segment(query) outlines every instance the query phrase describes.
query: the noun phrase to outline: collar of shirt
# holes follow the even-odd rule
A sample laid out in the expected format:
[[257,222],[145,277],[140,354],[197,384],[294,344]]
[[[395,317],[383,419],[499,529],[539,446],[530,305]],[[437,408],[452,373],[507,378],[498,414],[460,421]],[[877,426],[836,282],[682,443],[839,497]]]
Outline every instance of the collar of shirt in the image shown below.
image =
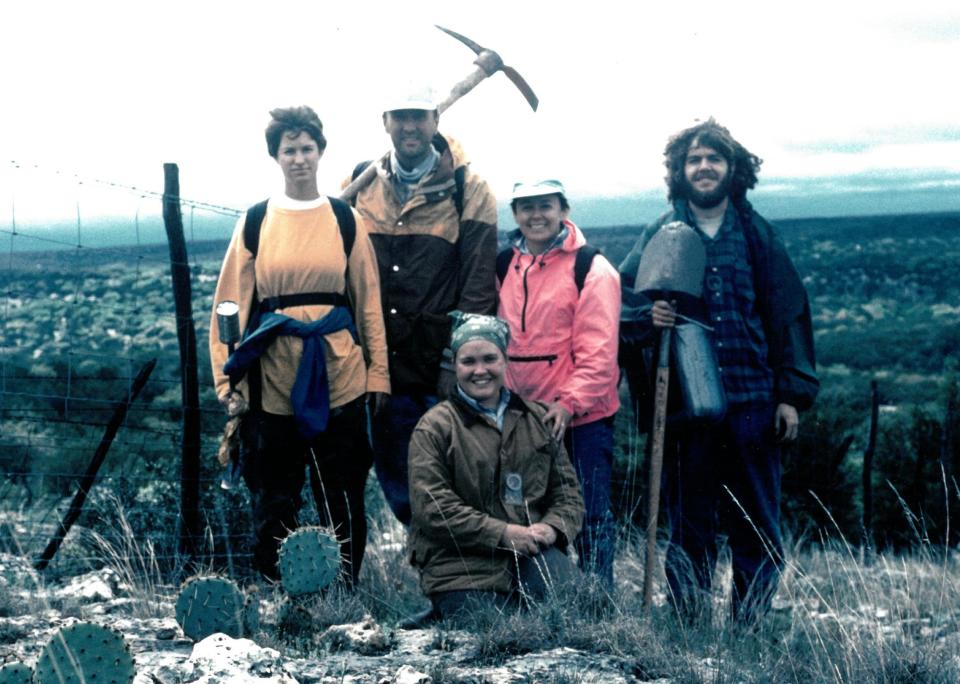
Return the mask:
[[510,400],[511,394],[507,388],[503,387],[501,388],[499,401],[497,407],[493,409],[485,407],[464,392],[458,383],[457,390],[460,398],[471,408],[481,415],[489,417],[495,424],[498,429],[502,431],[505,412]]
[[409,170],[402,166],[397,159],[395,150],[391,150],[390,156],[391,168],[396,179],[408,185],[414,185],[434,169],[440,157],[439,153],[432,145],[425,160],[421,164],[414,168]]
[[282,192],[269,198],[269,204],[275,207],[291,210],[309,210],[323,205],[328,202],[328,197],[321,194],[318,198],[310,200],[299,200],[291,198]]
[[702,238],[715,240],[720,239],[721,235],[734,229],[737,224],[738,216],[732,202],[728,202],[721,225],[714,237],[710,238],[702,231],[697,223],[696,218],[689,206],[689,203],[685,200],[678,200],[675,204],[675,211],[678,218],[688,225],[694,228],[700,234]]
[[[569,234],[569,229],[564,225],[554,240],[550,245],[542,254],[546,254],[553,249],[560,248]],[[521,254],[527,255],[531,254],[528,247],[525,237],[520,232],[519,236],[515,242],[515,245]]]

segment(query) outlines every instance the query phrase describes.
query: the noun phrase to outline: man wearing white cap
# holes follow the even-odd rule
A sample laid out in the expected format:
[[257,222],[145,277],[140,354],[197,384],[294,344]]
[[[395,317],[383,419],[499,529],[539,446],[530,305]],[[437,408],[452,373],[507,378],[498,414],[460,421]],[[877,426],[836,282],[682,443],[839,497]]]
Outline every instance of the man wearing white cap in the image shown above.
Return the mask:
[[447,346],[450,335],[449,311],[458,310],[469,313],[492,314],[496,311],[495,261],[497,246],[497,204],[488,184],[473,173],[461,147],[450,137],[438,133],[439,114],[430,93],[418,93],[387,103],[383,115],[384,126],[393,143],[392,151],[375,162],[377,175],[357,196],[354,204],[364,218],[378,258],[393,393],[387,407],[374,419],[373,432],[376,472],[388,503],[398,519],[407,526],[410,520],[407,462],[410,434],[421,416],[456,386]]

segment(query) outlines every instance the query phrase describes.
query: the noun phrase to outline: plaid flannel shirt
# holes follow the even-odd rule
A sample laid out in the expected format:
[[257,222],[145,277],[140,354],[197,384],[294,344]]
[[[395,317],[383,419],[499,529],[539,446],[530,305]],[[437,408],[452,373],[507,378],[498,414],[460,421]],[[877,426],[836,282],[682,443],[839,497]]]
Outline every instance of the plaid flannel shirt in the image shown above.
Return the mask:
[[[757,308],[752,271],[746,239],[737,213],[731,204],[727,209],[721,226],[713,240],[698,229],[706,247],[706,266],[704,280],[704,296],[709,314],[709,321],[714,330],[712,338],[728,402],[731,407],[773,402],[774,374],[768,363],[768,349],[761,318]],[[696,227],[695,218],[684,205],[689,225]]]

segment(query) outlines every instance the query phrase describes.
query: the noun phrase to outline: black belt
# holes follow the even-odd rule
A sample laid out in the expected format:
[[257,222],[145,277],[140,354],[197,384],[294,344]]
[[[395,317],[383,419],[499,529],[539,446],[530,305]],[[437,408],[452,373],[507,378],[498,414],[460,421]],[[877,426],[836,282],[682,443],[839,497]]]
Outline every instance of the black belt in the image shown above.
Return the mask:
[[349,303],[344,294],[328,292],[315,292],[311,293],[302,293],[269,297],[262,300],[259,305],[260,313],[297,306],[316,305],[342,306],[349,307]]

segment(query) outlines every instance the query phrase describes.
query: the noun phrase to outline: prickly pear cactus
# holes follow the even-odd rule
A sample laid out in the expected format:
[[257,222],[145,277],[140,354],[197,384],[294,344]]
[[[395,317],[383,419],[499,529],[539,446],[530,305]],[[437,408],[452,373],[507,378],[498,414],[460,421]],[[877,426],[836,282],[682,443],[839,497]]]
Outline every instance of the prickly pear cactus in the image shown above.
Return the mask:
[[221,632],[234,638],[245,637],[245,597],[234,581],[220,577],[195,577],[186,581],[181,588],[175,607],[176,619],[186,636],[195,641],[199,641],[214,633]]
[[34,681],[40,684],[85,684],[96,682],[116,684],[132,682],[136,674],[134,660],[121,633],[107,627],[91,623],[78,623],[62,629],[53,636],[41,653],[37,662]]
[[22,663],[9,663],[0,667],[0,684],[31,684],[33,681],[33,670],[28,666]]
[[317,527],[306,527],[298,530],[287,537],[282,543],[279,556],[279,566],[283,588],[289,596],[298,596],[318,592],[326,587],[336,578],[340,565],[340,553],[339,544],[334,536],[325,529]]

